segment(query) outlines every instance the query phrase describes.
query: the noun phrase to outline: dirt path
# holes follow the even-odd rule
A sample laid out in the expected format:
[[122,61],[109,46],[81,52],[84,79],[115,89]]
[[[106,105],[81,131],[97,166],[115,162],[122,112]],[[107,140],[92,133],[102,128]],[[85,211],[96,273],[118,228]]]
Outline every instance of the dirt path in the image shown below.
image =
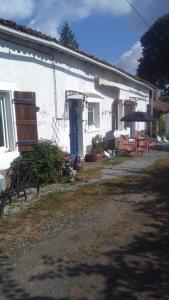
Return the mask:
[[[11,262],[1,255],[0,263],[1,267],[0,280],[0,299],[25,300],[95,300],[107,300],[163,299],[169,299],[169,256],[168,252],[169,246],[168,205],[166,201],[169,194],[163,192],[163,194],[151,193],[151,184],[145,182],[141,187],[134,184],[120,192],[114,193],[93,206],[82,216],[77,219],[74,223],[67,226],[55,236],[39,243],[21,257]],[[126,161],[121,165],[113,167],[106,167],[103,171],[102,179],[108,179],[115,177],[137,174],[160,157],[166,157],[168,153],[154,152],[138,160]]]

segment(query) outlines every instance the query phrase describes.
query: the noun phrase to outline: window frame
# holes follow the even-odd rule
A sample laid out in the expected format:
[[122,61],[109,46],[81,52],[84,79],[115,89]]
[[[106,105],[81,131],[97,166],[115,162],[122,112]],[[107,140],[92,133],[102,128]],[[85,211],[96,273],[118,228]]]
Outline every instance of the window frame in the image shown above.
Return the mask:
[[5,102],[5,98],[2,96],[0,96],[0,107],[2,122],[2,126],[3,140],[3,144],[4,145],[0,146],[2,148],[8,148],[8,132],[7,117],[6,107]]
[[13,110],[11,102],[11,95],[10,91],[1,91],[0,89],[0,107],[2,119],[2,124],[3,140],[3,144],[4,145],[0,146],[0,151],[13,150],[14,150],[14,141],[15,135],[14,133]]
[[[93,127],[94,128],[97,130],[100,130],[100,102],[96,101],[92,101],[88,102],[88,127],[91,128]],[[93,119],[93,122],[91,123],[89,123],[89,114],[91,114],[91,119]]]
[[[88,126],[90,127],[91,126],[95,126],[95,116],[94,109],[94,105],[91,105],[94,103],[91,102],[89,103],[88,104]],[[92,123],[89,124],[89,114],[93,115],[92,116]]]

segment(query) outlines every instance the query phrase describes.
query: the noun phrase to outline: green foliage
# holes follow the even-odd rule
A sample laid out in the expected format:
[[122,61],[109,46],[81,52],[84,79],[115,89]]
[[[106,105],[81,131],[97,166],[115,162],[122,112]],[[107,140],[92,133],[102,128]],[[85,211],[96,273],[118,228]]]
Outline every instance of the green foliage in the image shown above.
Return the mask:
[[60,43],[64,46],[72,47],[78,49],[79,47],[79,45],[76,40],[75,37],[74,33],[72,32],[67,22],[66,21],[61,31],[60,38]]
[[98,134],[96,136],[92,138],[92,144],[94,148],[97,144],[98,144],[102,143],[103,139],[102,135]]
[[96,136],[92,138],[92,152],[100,153],[107,149],[108,147],[108,141],[99,134],[96,135]]
[[13,168],[17,168],[21,175],[22,174],[27,173],[31,168],[31,170],[34,180],[40,184],[45,184],[54,182],[58,180],[59,176],[59,172],[62,166],[63,162],[63,154],[57,145],[53,144],[53,142],[49,140],[41,139],[36,146],[34,151],[22,153],[18,158],[14,160],[11,167]]
[[144,138],[142,137],[145,137],[145,130],[141,130],[139,131],[140,137]]
[[161,137],[163,137],[165,135],[166,131],[166,126],[165,121],[163,116],[160,116],[159,121],[159,127],[158,132]]
[[137,75],[142,78],[151,82],[157,86],[161,91],[161,95],[169,95],[169,70],[168,66],[169,58],[169,13],[164,16],[159,18],[141,38],[141,44],[143,48],[142,58],[140,59],[140,63],[137,71]]
[[165,135],[166,139],[169,140],[169,131],[167,131]]
[[164,102],[169,102],[169,96],[162,96],[164,97],[160,97],[160,100]]
[[103,151],[103,139],[102,135],[97,134],[96,136],[92,138],[92,152],[99,153]]

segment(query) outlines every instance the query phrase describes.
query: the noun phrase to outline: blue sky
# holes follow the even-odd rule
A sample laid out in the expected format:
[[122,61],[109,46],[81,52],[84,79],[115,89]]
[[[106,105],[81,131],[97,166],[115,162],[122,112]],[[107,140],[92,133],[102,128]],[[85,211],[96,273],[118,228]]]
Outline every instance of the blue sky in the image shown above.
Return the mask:
[[[17,22],[39,30],[53,36],[59,37],[59,32],[65,21],[68,21],[72,30],[75,34],[76,38],[80,45],[80,49],[92,54],[124,69],[129,72],[134,73],[137,67],[139,57],[141,56],[141,46],[139,41],[144,32],[148,28],[132,9],[126,0],[25,0],[0,0],[0,17],[16,21]],[[136,7],[150,25],[160,16],[169,12],[169,0],[127,0]]]

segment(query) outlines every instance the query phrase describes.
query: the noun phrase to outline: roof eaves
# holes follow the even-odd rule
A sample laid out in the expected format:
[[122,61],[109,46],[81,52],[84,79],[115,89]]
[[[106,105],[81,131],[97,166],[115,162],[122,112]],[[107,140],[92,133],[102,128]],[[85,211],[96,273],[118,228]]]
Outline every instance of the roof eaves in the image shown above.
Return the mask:
[[42,32],[35,30],[32,29],[22,25],[19,25],[15,22],[9,20],[1,19],[0,17],[0,27],[1,29],[1,25],[12,30],[17,31],[21,33],[26,34],[27,38],[32,37],[30,36],[37,38],[37,39],[41,39],[61,47],[66,53],[66,49],[72,51],[72,55],[76,53],[87,58],[103,65],[103,66],[111,68],[113,72],[114,71],[126,77],[128,77],[128,79],[132,79],[138,83],[142,85],[144,85],[153,90],[157,90],[155,86],[149,82],[143,80],[138,77],[131,74],[127,72],[122,69],[116,67],[104,60],[98,58],[93,55],[87,53],[78,49],[71,47],[61,45],[61,44],[57,39],[44,34]]

